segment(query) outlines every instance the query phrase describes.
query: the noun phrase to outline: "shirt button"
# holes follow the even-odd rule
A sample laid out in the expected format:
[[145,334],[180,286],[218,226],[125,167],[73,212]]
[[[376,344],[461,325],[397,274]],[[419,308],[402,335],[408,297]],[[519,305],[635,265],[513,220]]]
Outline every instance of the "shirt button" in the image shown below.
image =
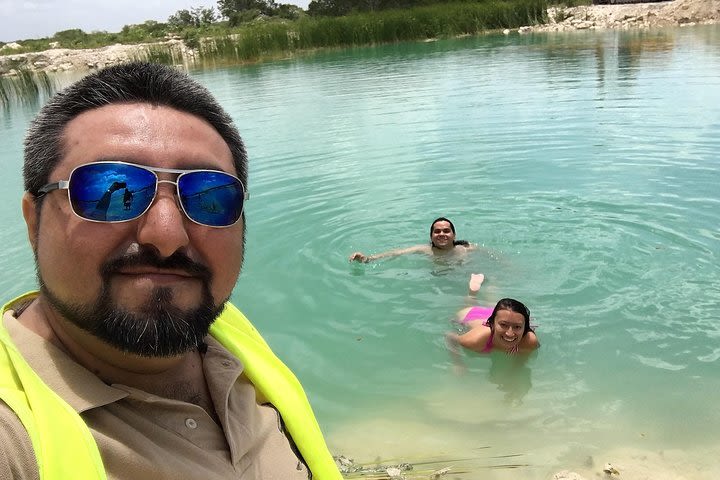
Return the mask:
[[197,428],[197,423],[194,419],[190,418],[188,418],[185,420],[185,424],[187,428],[193,429]]

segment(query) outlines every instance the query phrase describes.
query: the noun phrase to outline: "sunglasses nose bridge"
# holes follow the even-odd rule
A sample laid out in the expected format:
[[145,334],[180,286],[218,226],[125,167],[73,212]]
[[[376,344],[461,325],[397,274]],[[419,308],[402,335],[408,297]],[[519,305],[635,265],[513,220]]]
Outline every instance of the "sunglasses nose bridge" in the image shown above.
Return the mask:
[[165,183],[170,184],[175,186],[175,191],[177,188],[177,181],[170,180],[164,179],[158,179],[157,181],[158,187],[159,189],[160,184]]
[[181,212],[185,212],[184,211],[180,203],[178,185],[177,181],[175,181],[164,179],[159,179],[158,177],[155,198],[153,202],[154,203],[160,195],[161,184],[171,184],[170,191],[175,201],[177,207]]

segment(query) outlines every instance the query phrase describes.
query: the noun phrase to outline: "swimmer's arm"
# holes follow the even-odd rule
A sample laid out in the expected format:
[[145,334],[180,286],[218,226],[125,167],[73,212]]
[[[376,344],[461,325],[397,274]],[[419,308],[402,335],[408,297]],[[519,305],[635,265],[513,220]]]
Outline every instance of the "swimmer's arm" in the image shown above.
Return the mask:
[[415,246],[395,249],[371,255],[366,255],[361,252],[355,252],[349,257],[349,261],[354,261],[363,263],[367,263],[375,260],[403,255],[405,254],[418,253],[427,253],[429,247],[426,245],[417,245]]
[[446,341],[451,352],[455,351],[457,355],[457,345],[481,353],[487,343],[487,342],[491,333],[489,328],[475,328],[461,335],[451,332],[446,335]]
[[464,371],[465,367],[459,352],[458,348],[459,342],[458,344],[459,335],[453,332],[448,332],[445,337],[447,347],[451,357],[452,358],[456,373],[461,373]]

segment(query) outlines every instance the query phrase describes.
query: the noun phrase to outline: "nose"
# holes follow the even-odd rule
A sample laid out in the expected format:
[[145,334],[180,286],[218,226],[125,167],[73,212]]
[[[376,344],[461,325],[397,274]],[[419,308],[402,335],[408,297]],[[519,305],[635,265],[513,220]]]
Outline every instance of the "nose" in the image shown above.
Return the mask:
[[187,247],[189,243],[189,237],[186,227],[186,218],[175,197],[175,190],[169,185],[159,185],[156,197],[146,213],[138,219],[137,241],[142,245],[154,248],[163,257],[169,257],[174,253]]

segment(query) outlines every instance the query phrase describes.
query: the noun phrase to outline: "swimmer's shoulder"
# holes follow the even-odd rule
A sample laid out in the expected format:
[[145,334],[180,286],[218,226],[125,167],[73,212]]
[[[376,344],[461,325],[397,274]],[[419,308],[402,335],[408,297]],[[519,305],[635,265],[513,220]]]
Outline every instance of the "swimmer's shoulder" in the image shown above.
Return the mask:
[[471,322],[471,329],[458,337],[458,343],[462,346],[480,353],[484,353],[484,350],[492,332],[490,328],[482,324],[481,320]]
[[522,340],[521,345],[521,350],[526,352],[530,352],[536,350],[540,345],[539,341],[536,334],[532,331],[529,331]]

